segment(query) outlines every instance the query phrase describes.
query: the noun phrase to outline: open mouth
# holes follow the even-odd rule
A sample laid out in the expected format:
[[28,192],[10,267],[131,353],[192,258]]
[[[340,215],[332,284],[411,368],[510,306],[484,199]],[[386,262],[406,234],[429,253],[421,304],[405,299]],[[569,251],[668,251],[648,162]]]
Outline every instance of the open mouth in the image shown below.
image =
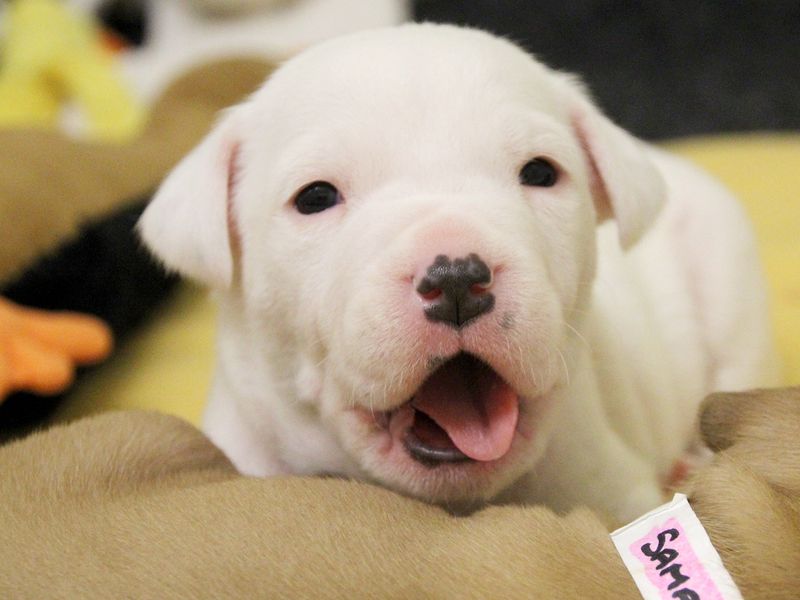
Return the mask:
[[508,453],[513,442],[519,414],[519,396],[489,365],[469,353],[460,353],[445,363],[429,376],[410,400],[387,415],[387,425],[394,438],[402,443],[410,456],[422,464],[432,467],[447,463],[474,462],[488,462],[500,459]]

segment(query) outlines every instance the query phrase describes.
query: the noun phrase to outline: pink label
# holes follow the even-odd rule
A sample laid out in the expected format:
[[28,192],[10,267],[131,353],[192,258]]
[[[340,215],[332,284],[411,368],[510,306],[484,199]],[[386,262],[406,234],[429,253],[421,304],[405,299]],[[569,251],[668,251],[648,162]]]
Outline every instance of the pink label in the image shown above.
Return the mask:
[[629,550],[643,565],[648,578],[660,592],[660,598],[667,600],[725,600],[692,548],[689,538],[678,520],[673,517],[665,521],[662,526],[655,527],[645,536],[630,545]]

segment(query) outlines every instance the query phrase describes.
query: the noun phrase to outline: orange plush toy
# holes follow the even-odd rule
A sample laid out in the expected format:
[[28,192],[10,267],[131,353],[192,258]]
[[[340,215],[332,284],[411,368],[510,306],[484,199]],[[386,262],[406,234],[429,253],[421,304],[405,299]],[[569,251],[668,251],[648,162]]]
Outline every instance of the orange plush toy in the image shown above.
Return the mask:
[[103,321],[94,317],[77,313],[44,311],[22,307],[0,297],[0,404],[11,391],[27,391],[42,395],[56,394],[72,384],[76,366],[98,362],[109,354],[113,346],[111,330]]

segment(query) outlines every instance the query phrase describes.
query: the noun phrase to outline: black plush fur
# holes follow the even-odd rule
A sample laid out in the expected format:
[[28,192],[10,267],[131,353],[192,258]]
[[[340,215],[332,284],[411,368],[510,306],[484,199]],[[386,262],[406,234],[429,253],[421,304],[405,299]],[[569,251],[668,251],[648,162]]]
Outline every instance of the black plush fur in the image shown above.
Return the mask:
[[[164,273],[162,268],[153,262],[132,230],[145,205],[144,201],[140,200],[101,221],[87,225],[76,239],[68,241],[51,255],[45,256],[15,281],[0,284],[0,293],[13,301],[27,306],[55,310],[72,310],[98,315],[110,325],[119,343],[124,343],[126,334],[138,326],[166,296],[176,282],[175,278]],[[11,396],[0,406],[0,441],[27,431],[46,418],[63,397],[41,398],[28,394],[19,393]]]
[[142,46],[146,44],[149,25],[147,16],[148,4],[147,0],[104,0],[97,9],[97,16],[104,26],[110,29],[119,35],[128,43],[135,46]]

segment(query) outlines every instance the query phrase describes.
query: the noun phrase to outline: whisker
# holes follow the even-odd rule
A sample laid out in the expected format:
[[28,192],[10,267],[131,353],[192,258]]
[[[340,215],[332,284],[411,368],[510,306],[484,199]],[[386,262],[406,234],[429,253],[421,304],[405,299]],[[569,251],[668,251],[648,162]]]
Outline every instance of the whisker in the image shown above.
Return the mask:
[[591,346],[587,339],[574,327],[566,321],[561,321],[568,329],[570,331],[584,344],[587,349],[591,349]]
[[567,362],[563,354],[560,349],[556,347],[556,350],[564,368],[566,380],[567,387],[571,386],[571,381],[569,369]]

